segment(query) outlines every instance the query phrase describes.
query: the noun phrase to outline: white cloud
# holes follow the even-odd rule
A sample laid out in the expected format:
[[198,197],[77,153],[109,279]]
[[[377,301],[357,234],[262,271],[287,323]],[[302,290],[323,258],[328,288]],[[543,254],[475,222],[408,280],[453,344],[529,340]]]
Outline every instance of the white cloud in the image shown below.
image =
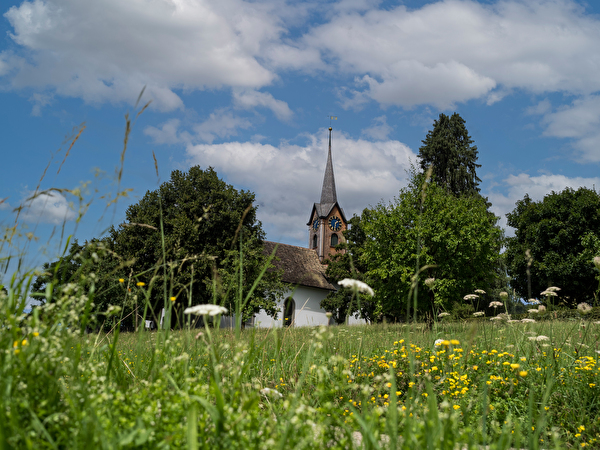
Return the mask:
[[245,118],[234,116],[233,113],[224,109],[222,109],[210,114],[209,118],[205,121],[192,127],[195,133],[195,138],[203,142],[211,143],[218,138],[226,138],[237,135],[238,128],[247,129],[252,126],[251,122]]
[[482,4],[475,1],[446,0],[428,4],[418,9],[409,10],[404,5],[388,10],[372,9],[363,14],[339,13],[328,22],[311,30],[304,38],[307,47],[319,49],[326,60],[343,72],[361,74],[368,87],[365,92],[378,102],[406,106],[428,103],[444,108],[454,103],[476,98],[486,98],[491,104],[513,89],[523,89],[536,93],[565,91],[577,94],[591,93],[600,89],[600,79],[596,76],[600,63],[600,22],[597,17],[585,14],[583,7],[571,0],[498,1],[492,4]]
[[563,175],[547,174],[536,176],[531,176],[525,173],[521,173],[517,175],[511,175],[502,181],[504,182],[499,186],[505,193],[500,193],[495,189],[487,194],[489,200],[492,204],[492,210],[496,215],[500,217],[500,225],[506,229],[511,236],[514,232],[512,228],[507,228],[507,223],[506,214],[513,211],[518,200],[522,200],[527,193],[533,201],[541,201],[548,193],[562,191],[568,187],[575,189],[582,187],[592,188],[596,186],[600,187],[600,178],[568,177]]
[[387,124],[387,119],[385,115],[373,119],[373,123],[374,122],[372,126],[363,130],[362,129],[362,134],[373,139],[382,141],[387,139],[389,135],[393,130],[391,126]]
[[[305,225],[313,203],[319,202],[327,155],[327,133],[324,129],[319,132],[319,137],[309,136],[309,142],[305,146],[284,144],[276,146],[254,142],[232,142],[214,145],[190,145],[187,149],[190,165],[213,166],[223,178],[236,179],[236,185],[255,192],[259,206],[259,219],[263,221],[271,239],[290,238],[303,245],[306,234]],[[348,218],[370,205],[375,205],[380,199],[391,200],[406,183],[406,172],[410,166],[410,161],[416,161],[416,154],[399,141],[389,141],[372,142],[360,139],[352,140],[341,134],[334,134],[332,146],[334,169],[338,199]]]
[[73,220],[77,217],[77,213],[72,208],[64,195],[55,191],[34,195],[32,191],[23,203],[23,208],[20,214],[20,218],[25,221],[30,222],[48,223],[58,225],[62,224],[65,222]]
[[575,100],[571,105],[562,107],[554,112],[548,112],[544,115],[543,122],[546,126],[544,135],[554,137],[574,139],[574,147],[578,152],[579,159],[583,162],[600,162],[600,95],[591,95]]
[[252,109],[258,106],[265,107],[272,110],[279,120],[287,121],[291,118],[293,114],[286,102],[280,100],[276,100],[271,94],[245,89],[244,90],[236,89],[233,92],[233,98],[236,106],[243,109]]
[[4,58],[1,68],[5,74],[11,69],[17,71],[10,80],[14,88],[32,87],[37,88],[52,87],[61,95],[80,97],[89,102],[124,101],[133,102],[144,85],[156,108],[166,111],[182,107],[182,101],[173,89],[200,89],[227,86],[257,88],[270,84],[276,75],[258,62],[256,58],[264,44],[278,39],[283,30],[278,16],[270,13],[270,5],[249,3],[241,0],[195,1],[163,0],[142,1],[101,0],[90,2],[75,0],[33,0],[10,8],[4,15],[14,29],[11,38],[28,52],[30,63],[6,68],[11,60]]
[[178,129],[180,125],[180,120],[175,118],[169,120],[161,125],[160,128],[149,126],[144,129],[144,133],[152,138],[155,143],[160,144],[173,144],[180,143],[181,139],[178,133]]

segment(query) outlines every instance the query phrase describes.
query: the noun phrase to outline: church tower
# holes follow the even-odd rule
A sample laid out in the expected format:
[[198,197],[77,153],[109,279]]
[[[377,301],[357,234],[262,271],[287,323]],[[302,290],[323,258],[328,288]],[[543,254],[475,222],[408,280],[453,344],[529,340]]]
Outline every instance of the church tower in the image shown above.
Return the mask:
[[344,212],[337,202],[337,198],[333,168],[331,148],[332,129],[330,126],[329,131],[329,142],[328,155],[323,184],[321,195],[320,203],[314,203],[308,224],[309,228],[309,248],[314,249],[317,253],[321,262],[325,264],[331,255],[337,253],[335,246],[345,241],[342,232],[347,229],[347,222]]

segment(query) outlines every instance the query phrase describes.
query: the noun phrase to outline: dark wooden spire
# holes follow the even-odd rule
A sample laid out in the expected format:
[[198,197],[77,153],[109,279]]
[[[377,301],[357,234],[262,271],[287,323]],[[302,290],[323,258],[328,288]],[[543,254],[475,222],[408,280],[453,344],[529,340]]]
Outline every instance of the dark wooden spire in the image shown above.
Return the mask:
[[328,157],[325,172],[321,196],[320,203],[321,205],[330,204],[335,204],[337,201],[337,197],[335,183],[332,160],[332,148],[331,143],[332,133],[332,129],[330,126],[329,131],[329,142]]

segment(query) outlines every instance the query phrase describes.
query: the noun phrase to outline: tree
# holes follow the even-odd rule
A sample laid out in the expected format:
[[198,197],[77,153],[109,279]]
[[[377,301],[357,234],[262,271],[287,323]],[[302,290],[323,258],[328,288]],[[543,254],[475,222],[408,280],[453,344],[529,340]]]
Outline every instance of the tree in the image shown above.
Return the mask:
[[[561,192],[553,192],[545,196],[542,201],[535,202],[527,195],[516,203],[516,208],[507,215],[508,225],[515,228],[515,236],[508,238],[506,254],[508,270],[512,285],[522,298],[536,297],[549,286],[561,287],[560,297],[563,302],[572,307],[583,301],[591,301],[598,286],[596,279],[596,271],[592,262],[594,254],[589,250],[600,237],[600,197],[595,191],[585,188],[574,189],[568,188]],[[527,275],[528,263],[530,276]],[[530,258],[525,254],[529,250]]]
[[482,166],[476,163],[478,152],[465,126],[465,121],[456,112],[450,117],[442,113],[433,125],[433,129],[428,132],[422,146],[419,150],[420,165],[423,172],[432,165],[434,181],[454,196],[478,194],[480,190],[478,185],[481,180],[476,176],[476,169]]
[[[344,233],[345,242],[340,244],[335,248],[345,250],[345,252],[336,254],[331,257],[326,272],[327,278],[333,281],[339,281],[345,278],[356,279],[368,283],[369,281],[366,276],[367,268],[361,261],[361,254],[363,250],[366,237],[361,225],[361,216],[354,215],[348,222],[350,226]],[[361,317],[370,321],[374,321],[375,303],[369,296],[361,296],[359,301],[353,297],[353,293],[347,289],[340,288],[339,290],[330,293],[321,303],[321,307],[331,313],[336,323],[343,324],[349,316]]]
[[[368,269],[367,276],[376,293],[377,308],[376,314],[395,321],[405,318],[408,308],[413,312],[413,298],[408,299],[415,271],[422,268],[417,286],[417,312],[431,315],[443,310],[449,311],[463,303],[463,297],[477,289],[487,290],[494,285],[503,237],[502,231],[497,225],[498,218],[489,213],[484,199],[479,196],[464,196],[456,197],[435,183],[425,181],[425,176],[413,171],[409,185],[401,190],[399,196],[390,204],[381,203],[374,208],[365,210],[360,221],[365,235],[364,249],[359,259]],[[435,278],[432,289],[424,285],[426,278]]]
[[[246,251],[243,264],[247,268],[261,268],[267,262],[262,250],[262,242],[264,235],[261,224],[256,218],[256,209],[253,205],[255,194],[243,190],[239,191],[219,178],[212,168],[203,170],[198,166],[194,166],[187,173],[177,170],[172,172],[170,180],[164,183],[156,191],[148,191],[139,202],[129,207],[126,212],[126,222],[110,230],[110,236],[114,243],[115,251],[124,258],[134,260],[132,268],[137,280],[146,284],[146,288],[152,288],[150,299],[154,311],[158,312],[169,298],[175,297],[175,306],[180,309],[187,304],[191,295],[194,304],[222,302],[223,298],[215,298],[220,292],[213,289],[219,277],[236,272],[236,262],[230,252],[236,250],[239,237],[243,237],[243,246],[253,251]],[[273,291],[279,289],[275,275],[270,274],[264,280],[276,283],[263,285],[246,306],[246,312],[254,311],[259,306],[274,315],[276,311]],[[242,288],[247,292],[254,280],[247,275]]]

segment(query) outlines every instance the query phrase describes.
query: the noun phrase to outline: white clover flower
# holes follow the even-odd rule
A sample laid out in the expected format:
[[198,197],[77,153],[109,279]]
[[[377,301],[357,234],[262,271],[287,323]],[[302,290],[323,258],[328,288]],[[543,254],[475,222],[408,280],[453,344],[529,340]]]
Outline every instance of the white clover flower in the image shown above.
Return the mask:
[[184,311],[184,314],[190,314],[206,316],[206,315],[213,316],[220,314],[225,314],[228,310],[222,306],[210,304],[201,304],[203,305],[198,305],[186,308]]
[[475,294],[468,294],[463,297],[464,300],[474,300],[478,298],[479,298],[479,296]]
[[484,290],[480,289],[476,289],[474,292],[477,294],[486,294],[486,292]]
[[365,283],[361,281],[353,279],[346,278],[337,282],[338,284],[346,288],[355,289],[359,292],[365,293],[371,295],[369,296],[374,296],[374,292],[372,288]]
[[424,283],[429,289],[433,289],[435,282],[435,278],[427,278],[424,282]]
[[526,318],[521,320],[522,323],[535,323],[535,320],[533,319]]
[[504,306],[502,302],[494,301],[492,301],[489,305],[489,307],[497,308],[498,307]]
[[485,312],[483,311],[480,311],[473,313],[473,316],[478,317],[484,316],[485,314]]
[[282,398],[283,396],[280,392],[275,389],[268,388],[264,388],[259,391],[262,395],[269,396],[277,398]]
[[441,318],[446,317],[451,315],[447,312],[443,312],[439,314],[438,313],[438,318]]

